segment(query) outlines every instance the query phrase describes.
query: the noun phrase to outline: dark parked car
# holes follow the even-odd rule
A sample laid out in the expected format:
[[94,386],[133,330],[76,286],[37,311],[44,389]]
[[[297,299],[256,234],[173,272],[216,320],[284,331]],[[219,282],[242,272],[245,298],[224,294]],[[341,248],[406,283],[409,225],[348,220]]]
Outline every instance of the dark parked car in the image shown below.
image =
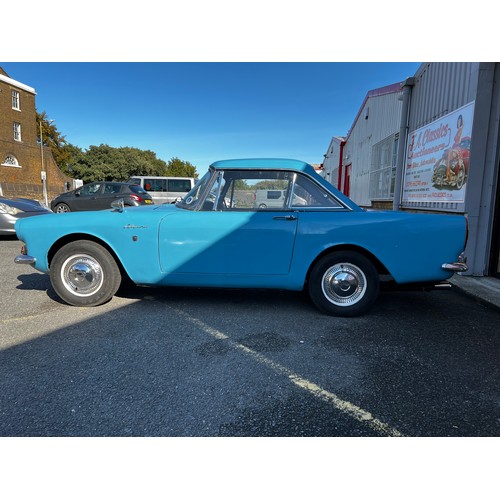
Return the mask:
[[16,221],[22,218],[38,215],[53,213],[41,205],[38,201],[24,198],[7,198],[0,195],[0,235],[14,235],[15,231],[14,226]]
[[86,211],[110,209],[111,203],[121,198],[124,202],[124,206],[135,206],[153,204],[152,197],[140,186],[128,183],[101,181],[87,184],[75,190],[61,194],[51,202],[51,208],[54,212],[61,213],[75,211]]

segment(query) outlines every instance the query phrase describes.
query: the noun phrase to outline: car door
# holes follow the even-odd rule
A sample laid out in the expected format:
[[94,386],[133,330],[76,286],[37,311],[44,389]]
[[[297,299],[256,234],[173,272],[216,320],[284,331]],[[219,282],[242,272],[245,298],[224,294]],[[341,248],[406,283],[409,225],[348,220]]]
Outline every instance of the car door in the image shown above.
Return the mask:
[[102,190],[102,183],[98,182],[94,182],[85,185],[81,188],[75,192],[75,197],[72,203],[72,210],[77,211],[83,211],[98,210],[97,205],[97,198],[99,194]]
[[[257,184],[276,179],[266,172],[266,176],[254,179],[257,174],[250,172],[250,179],[242,179],[243,173],[238,173],[236,177],[222,175],[215,181],[200,210],[179,210],[164,218],[160,225],[160,261],[162,272],[167,273],[199,275],[199,282],[210,281],[210,276],[237,275],[249,277],[254,276],[274,276],[287,275],[290,270],[298,219],[296,214],[284,207],[259,210],[256,206],[255,189],[251,189],[250,183]],[[289,183],[288,179],[279,179],[284,184]]]
[[110,209],[112,202],[120,198],[129,198],[129,193],[122,193],[122,184],[116,183],[106,182],[103,186],[102,192],[97,195],[95,202],[96,210]]

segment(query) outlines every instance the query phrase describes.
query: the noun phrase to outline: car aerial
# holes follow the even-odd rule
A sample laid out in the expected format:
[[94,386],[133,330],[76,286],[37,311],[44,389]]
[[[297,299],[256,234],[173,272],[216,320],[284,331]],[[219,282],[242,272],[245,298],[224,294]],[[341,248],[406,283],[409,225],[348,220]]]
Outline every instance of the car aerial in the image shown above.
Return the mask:
[[[467,234],[467,219],[461,215],[410,213],[394,211],[368,211],[358,206],[317,174],[311,165],[297,160],[277,159],[242,159],[215,162],[187,195],[179,203],[127,208],[118,200],[112,210],[84,214],[74,213],[19,220],[16,224],[17,237],[23,242],[21,254],[14,259],[17,264],[30,264],[40,271],[48,273],[54,290],[63,301],[74,306],[96,306],[109,301],[117,291],[124,276],[138,285],[156,286],[209,287],[306,290],[314,303],[322,312],[332,315],[353,316],[365,313],[377,299],[381,278],[397,285],[414,284],[433,285],[451,277],[454,272],[468,270],[462,256]],[[287,191],[281,206],[259,208],[255,202],[258,189],[273,189]]]
[[11,198],[0,196],[0,235],[15,235],[15,224],[17,220],[28,217],[53,213],[38,202],[39,201],[23,198]]
[[112,202],[120,198],[124,200],[124,204],[128,206],[136,206],[149,204],[153,204],[152,197],[140,186],[124,182],[115,182],[103,181],[86,184],[77,189],[67,192],[61,194],[51,201],[50,205],[52,210],[57,213],[61,213],[77,211],[88,211],[110,209]]

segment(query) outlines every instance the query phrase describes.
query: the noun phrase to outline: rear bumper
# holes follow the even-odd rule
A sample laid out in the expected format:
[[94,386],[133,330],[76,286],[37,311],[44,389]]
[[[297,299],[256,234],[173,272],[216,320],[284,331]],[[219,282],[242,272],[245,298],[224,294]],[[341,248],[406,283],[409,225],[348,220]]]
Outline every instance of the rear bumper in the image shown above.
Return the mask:
[[466,258],[463,253],[458,257],[458,262],[450,263],[446,263],[442,264],[442,269],[449,271],[456,272],[464,272],[468,270],[468,267],[466,263]]

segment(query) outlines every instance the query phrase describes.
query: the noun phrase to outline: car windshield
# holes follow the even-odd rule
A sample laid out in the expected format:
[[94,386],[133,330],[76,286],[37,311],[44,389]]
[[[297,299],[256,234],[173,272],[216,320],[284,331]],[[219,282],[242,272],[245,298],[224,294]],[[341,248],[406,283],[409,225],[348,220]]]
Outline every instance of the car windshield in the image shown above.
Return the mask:
[[190,210],[195,210],[210,180],[212,175],[212,171],[208,171],[195,185],[186,195],[182,200],[176,203],[177,207]]

